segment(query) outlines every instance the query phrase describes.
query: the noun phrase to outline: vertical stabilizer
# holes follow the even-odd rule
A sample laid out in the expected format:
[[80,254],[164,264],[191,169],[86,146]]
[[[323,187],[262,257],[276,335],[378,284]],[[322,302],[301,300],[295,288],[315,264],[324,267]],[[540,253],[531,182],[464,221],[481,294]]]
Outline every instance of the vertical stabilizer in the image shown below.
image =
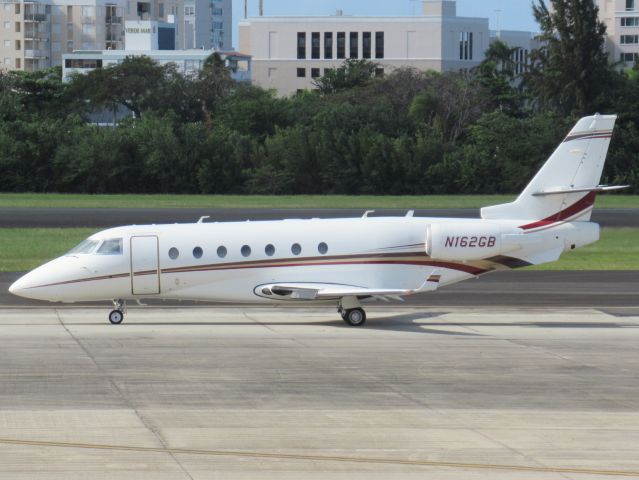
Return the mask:
[[481,215],[483,219],[506,219],[529,220],[539,223],[553,223],[558,221],[589,220],[603,169],[617,115],[597,115],[582,118],[558,147],[515,201],[511,203],[482,208]]

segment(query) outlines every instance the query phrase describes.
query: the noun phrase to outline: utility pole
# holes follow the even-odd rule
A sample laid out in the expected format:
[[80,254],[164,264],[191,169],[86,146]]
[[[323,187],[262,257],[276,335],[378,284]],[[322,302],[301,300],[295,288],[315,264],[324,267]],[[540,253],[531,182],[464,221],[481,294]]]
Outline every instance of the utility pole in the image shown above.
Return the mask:
[[263,0],[259,0],[259,16],[263,16]]

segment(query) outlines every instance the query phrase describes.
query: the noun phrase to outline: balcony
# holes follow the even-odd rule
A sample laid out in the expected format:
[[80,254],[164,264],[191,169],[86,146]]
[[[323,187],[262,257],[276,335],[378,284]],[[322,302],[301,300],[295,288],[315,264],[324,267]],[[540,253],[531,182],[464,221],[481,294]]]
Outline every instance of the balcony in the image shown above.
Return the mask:
[[24,57],[27,58],[39,58],[44,57],[44,53],[42,50],[34,49],[25,49],[24,52]]
[[25,11],[24,16],[24,21],[27,22],[42,22],[47,21],[47,15],[44,13],[32,13]]
[[45,40],[50,38],[49,34],[48,32],[38,31],[33,31],[25,30],[24,35],[25,40]]
[[120,16],[106,16],[105,19],[105,23],[107,24],[111,24],[118,25],[122,23],[122,17]]

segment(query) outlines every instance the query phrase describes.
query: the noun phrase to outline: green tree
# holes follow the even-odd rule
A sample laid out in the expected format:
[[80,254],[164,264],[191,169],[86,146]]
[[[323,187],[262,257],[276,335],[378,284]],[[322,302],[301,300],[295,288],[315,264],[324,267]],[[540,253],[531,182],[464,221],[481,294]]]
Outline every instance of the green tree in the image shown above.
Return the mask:
[[171,66],[162,66],[147,56],[127,56],[121,63],[103,68],[98,68],[86,74],[75,74],[72,78],[71,88],[73,95],[88,100],[87,109],[92,110],[103,108],[114,110],[120,105],[131,111],[135,118],[140,118],[145,111],[162,109],[161,95],[157,94],[164,88],[167,71],[170,75],[175,69]]
[[370,81],[374,76],[379,64],[367,60],[347,59],[340,67],[333,69],[327,69],[323,76],[313,81],[313,84],[321,94],[332,94],[349,89],[364,85]]
[[537,108],[541,111],[550,109],[565,115],[578,115],[591,114],[604,108],[608,105],[606,97],[610,92],[612,80],[612,68],[608,61],[608,56],[604,48],[605,43],[606,25],[598,19],[599,10],[593,0],[550,0],[551,10],[544,0],[538,0],[533,5],[533,13],[542,31],[539,38],[542,42],[541,47],[531,52],[532,67],[525,80]]
[[195,85],[195,89],[204,121],[210,126],[212,125],[213,117],[223,100],[231,91],[234,85],[234,81],[231,77],[230,72],[219,54],[215,52],[206,59],[202,69],[199,73]]

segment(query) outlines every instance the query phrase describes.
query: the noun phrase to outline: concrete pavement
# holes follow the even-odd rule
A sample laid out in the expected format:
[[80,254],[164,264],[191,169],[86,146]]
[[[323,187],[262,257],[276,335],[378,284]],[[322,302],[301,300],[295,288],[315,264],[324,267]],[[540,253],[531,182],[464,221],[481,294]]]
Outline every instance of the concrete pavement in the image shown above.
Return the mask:
[[369,309],[369,323],[361,329],[347,327],[331,309],[204,308],[200,309],[131,309],[123,325],[109,326],[103,309],[3,309],[0,317],[0,479],[301,479],[422,479],[576,479],[613,478],[613,474],[639,478],[639,349],[639,308],[614,315],[593,309],[437,308],[391,308]]

